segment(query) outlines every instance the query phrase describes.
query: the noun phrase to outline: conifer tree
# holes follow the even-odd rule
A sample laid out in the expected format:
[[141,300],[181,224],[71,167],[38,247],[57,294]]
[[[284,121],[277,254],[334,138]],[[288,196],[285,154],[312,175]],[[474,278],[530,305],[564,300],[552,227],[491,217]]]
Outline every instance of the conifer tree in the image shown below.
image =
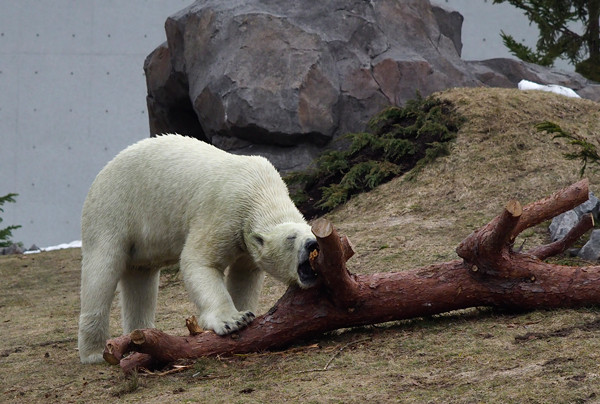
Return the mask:
[[[535,23],[540,31],[535,51],[515,40],[511,35],[501,32],[504,43],[511,52],[521,60],[547,66],[552,66],[556,58],[561,58],[567,60],[575,66],[577,72],[590,79],[600,82],[600,0],[494,0],[494,4],[507,2],[524,11],[530,22]],[[577,33],[570,28],[573,22],[580,22],[583,27],[583,33]]]
[[[12,231],[21,227],[22,226],[18,226],[12,225],[2,229],[0,227],[0,247],[6,247],[10,246],[13,242],[9,239],[12,235]],[[14,193],[10,193],[0,197],[0,212],[5,211],[1,207],[4,203],[9,202],[15,202],[14,198],[18,195]],[[0,222],[2,222],[2,218],[0,216]]]

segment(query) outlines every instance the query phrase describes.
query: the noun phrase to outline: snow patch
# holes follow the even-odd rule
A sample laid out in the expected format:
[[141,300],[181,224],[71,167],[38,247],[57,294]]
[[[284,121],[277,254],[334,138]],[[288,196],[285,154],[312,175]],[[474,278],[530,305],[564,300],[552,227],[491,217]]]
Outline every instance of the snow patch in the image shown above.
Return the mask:
[[581,98],[575,91],[569,88],[563,86],[551,84],[549,85],[544,85],[536,83],[531,81],[525,80],[521,80],[518,84],[518,90],[537,90],[551,92],[569,97],[576,98]]
[[31,254],[38,253],[44,251],[50,251],[62,249],[73,248],[80,248],[81,246],[81,240],[76,240],[69,243],[65,243],[54,246],[51,246],[34,250],[29,250],[24,252],[24,254]]

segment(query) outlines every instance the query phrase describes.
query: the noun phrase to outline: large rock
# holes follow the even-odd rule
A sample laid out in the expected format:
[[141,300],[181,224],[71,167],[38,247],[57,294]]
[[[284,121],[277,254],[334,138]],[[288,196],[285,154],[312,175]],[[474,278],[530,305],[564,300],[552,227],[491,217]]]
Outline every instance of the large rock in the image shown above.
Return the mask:
[[585,260],[592,261],[598,261],[600,258],[600,230],[593,230],[588,241],[580,250],[578,254],[579,257]]
[[[310,162],[322,146],[341,134],[363,130],[368,119],[388,104],[401,105],[419,91],[423,96],[449,87],[486,85],[512,87],[522,78],[543,83],[556,78],[555,73],[523,63],[505,59],[482,62],[466,62],[460,59],[462,15],[435,7],[425,0],[326,0],[304,0],[292,2],[283,0],[202,0],[170,17],[165,24],[167,41],[148,56],[145,65],[151,133],[178,132],[206,140],[224,149],[238,153],[267,155],[281,170],[301,168]],[[580,75],[560,77],[560,84],[598,95]]]
[[570,210],[555,217],[552,221],[549,227],[550,235],[553,242],[560,240],[565,237],[572,228],[579,222],[580,218],[574,210]]
[[[571,210],[565,212],[553,218],[549,228],[550,235],[553,242],[564,238],[576,225],[580,221],[584,215],[592,214],[595,221],[598,221],[600,210],[600,200],[590,191],[588,200]],[[593,230],[587,243],[580,250],[570,250],[576,255],[583,259],[591,261],[597,261],[600,257],[600,230]]]

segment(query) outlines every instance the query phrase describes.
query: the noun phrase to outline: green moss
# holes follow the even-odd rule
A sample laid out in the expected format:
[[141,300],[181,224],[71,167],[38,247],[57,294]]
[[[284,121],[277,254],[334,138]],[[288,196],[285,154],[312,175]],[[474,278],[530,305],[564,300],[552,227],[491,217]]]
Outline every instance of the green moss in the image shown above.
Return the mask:
[[450,103],[434,97],[423,98],[419,96],[415,99],[408,101],[404,107],[388,107],[372,118],[368,124],[368,131],[348,134],[341,138],[349,145],[343,150],[329,150],[316,159],[309,171],[292,173],[285,178],[292,189],[292,197],[301,210],[309,217],[326,212],[345,202],[356,194],[368,191],[397,176],[412,170],[410,178],[414,178],[423,166],[450,152],[450,143],[455,137],[459,127],[463,120],[454,110]]

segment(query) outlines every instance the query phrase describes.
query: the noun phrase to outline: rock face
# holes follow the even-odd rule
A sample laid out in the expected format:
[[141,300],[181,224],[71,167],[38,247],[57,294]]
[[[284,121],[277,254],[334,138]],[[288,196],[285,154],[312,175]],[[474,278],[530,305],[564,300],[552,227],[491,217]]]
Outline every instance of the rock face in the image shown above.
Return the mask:
[[580,217],[574,210],[570,210],[557,216],[553,219],[549,228],[550,235],[553,242],[561,239],[565,237],[570,230],[580,221]]
[[[571,210],[554,217],[549,227],[549,231],[553,242],[562,239],[581,219],[585,215],[593,214],[594,221],[598,222],[600,211],[600,201],[591,191],[587,201]],[[592,231],[589,239],[583,247],[577,251],[572,250],[573,254],[585,260],[592,261],[596,261],[600,259],[600,230],[597,229]]]
[[541,83],[550,82],[585,91],[600,99],[600,88],[590,89],[590,84],[579,75],[565,76],[539,67],[505,59],[480,62],[466,62],[460,59],[462,15],[431,6],[428,0],[304,0],[293,2],[278,0],[201,0],[169,18],[165,25],[167,41],[148,56],[144,66],[146,73],[151,134],[174,132],[191,135],[210,142],[223,149],[242,154],[265,154],[281,171],[305,167],[322,147],[341,134],[363,130],[368,119],[385,106],[402,104],[419,92],[424,96],[451,87],[487,85],[513,87],[523,78]]
[[578,253],[579,257],[585,260],[592,261],[598,261],[600,257],[600,230],[593,230],[587,243],[582,247]]

